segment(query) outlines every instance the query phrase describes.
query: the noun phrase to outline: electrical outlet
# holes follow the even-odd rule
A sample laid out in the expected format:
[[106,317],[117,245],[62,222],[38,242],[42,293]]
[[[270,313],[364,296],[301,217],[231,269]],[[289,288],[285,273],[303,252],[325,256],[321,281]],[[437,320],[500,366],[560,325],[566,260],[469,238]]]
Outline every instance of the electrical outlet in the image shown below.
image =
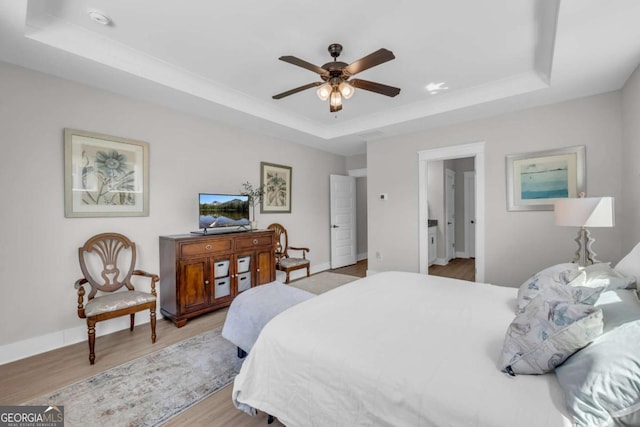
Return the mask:
[[376,259],[378,260],[382,260],[382,254],[380,252],[376,252]]

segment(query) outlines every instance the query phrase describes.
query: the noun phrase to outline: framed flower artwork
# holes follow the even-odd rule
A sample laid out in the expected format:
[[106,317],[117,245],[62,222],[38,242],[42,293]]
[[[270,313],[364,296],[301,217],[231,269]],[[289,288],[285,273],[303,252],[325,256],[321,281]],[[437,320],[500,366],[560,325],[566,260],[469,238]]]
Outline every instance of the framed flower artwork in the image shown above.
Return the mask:
[[130,216],[149,216],[149,146],[146,142],[71,129],[64,129],[65,157],[65,217],[107,217]]
[[261,162],[261,186],[264,190],[261,206],[261,213],[291,213],[291,196],[292,174],[292,168],[287,166]]

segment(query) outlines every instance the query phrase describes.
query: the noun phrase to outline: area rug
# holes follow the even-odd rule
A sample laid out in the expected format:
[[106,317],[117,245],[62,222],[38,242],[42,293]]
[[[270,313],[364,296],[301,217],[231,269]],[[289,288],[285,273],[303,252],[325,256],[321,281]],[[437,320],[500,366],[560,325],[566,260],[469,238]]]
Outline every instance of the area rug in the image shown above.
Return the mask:
[[359,277],[329,272],[320,272],[322,273],[315,274],[309,277],[293,281],[289,285],[299,288],[315,294],[320,294],[336,288],[342,285],[359,279]]
[[102,373],[26,403],[30,405],[64,405],[65,426],[156,426],[199,402],[231,382],[239,371],[242,361],[236,357],[236,347],[220,336],[221,327],[212,330],[108,370]]

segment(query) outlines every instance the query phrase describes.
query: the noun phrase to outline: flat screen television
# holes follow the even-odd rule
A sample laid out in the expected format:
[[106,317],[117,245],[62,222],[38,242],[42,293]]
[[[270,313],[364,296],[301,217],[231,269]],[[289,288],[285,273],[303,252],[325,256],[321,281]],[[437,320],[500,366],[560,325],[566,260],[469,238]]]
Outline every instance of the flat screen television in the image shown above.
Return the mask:
[[211,193],[199,193],[199,233],[204,234],[210,234],[220,232],[250,230],[249,202],[249,197],[245,195],[213,194]]

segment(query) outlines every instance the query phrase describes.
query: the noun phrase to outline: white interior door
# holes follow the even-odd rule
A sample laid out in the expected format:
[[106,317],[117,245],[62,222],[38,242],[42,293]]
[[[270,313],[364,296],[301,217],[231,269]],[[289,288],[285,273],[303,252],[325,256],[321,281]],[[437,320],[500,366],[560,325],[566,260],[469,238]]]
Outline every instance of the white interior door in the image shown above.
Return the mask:
[[356,262],[356,252],[357,248],[356,231],[356,177],[337,175],[330,175],[330,205],[331,249],[331,268],[333,269],[357,263]]
[[469,258],[475,258],[476,217],[475,212],[475,171],[469,171],[464,173],[464,181],[465,210],[464,214],[465,218],[465,252]]
[[455,171],[446,168],[445,173],[445,218],[447,222],[445,230],[445,241],[446,245],[445,250],[445,256],[447,262],[455,258]]

